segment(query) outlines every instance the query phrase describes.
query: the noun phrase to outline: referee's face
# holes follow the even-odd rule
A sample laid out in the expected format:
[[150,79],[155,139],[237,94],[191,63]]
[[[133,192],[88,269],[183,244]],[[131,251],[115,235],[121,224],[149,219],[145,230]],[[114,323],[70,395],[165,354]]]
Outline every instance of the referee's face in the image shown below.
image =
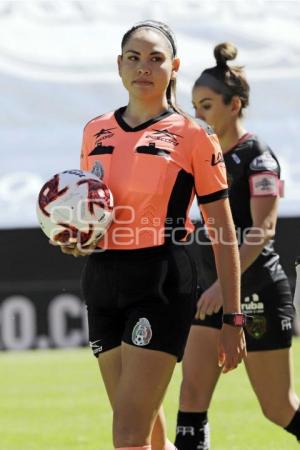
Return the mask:
[[118,58],[119,73],[122,79],[123,84],[128,91],[131,98],[136,98],[148,100],[156,100],[160,101],[166,98],[166,91],[171,78],[175,78],[179,66],[179,62],[178,58],[173,58],[171,45],[166,38],[161,33],[147,29],[142,29],[133,33],[125,45],[122,54]]
[[207,122],[214,130],[220,139],[224,135],[232,123],[236,121],[238,116],[235,111],[233,111],[231,102],[227,105],[224,103],[223,96],[215,92],[211,89],[205,86],[196,86],[192,92],[192,102],[195,112],[195,117],[199,118]]

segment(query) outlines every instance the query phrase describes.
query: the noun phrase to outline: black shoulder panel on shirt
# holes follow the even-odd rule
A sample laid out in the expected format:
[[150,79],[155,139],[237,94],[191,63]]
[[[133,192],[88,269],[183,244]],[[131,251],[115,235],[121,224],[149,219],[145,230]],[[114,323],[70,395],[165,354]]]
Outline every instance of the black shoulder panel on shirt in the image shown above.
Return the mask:
[[185,223],[187,215],[188,207],[190,203],[194,185],[194,176],[182,169],[178,173],[173,187],[167,207],[165,230],[166,242],[177,242],[182,240],[187,236],[187,231],[185,228]]

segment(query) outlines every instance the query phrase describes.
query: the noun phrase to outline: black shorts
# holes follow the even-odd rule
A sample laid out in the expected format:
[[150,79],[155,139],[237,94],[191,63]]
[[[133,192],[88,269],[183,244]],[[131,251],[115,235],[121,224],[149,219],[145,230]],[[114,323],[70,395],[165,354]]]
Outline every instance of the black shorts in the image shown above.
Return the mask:
[[[252,294],[241,299],[242,311],[252,315],[254,319],[253,323],[245,328],[245,334],[248,351],[261,351],[290,348],[293,332],[293,323],[295,310],[288,280],[285,279],[280,281],[270,284],[259,291]],[[206,316],[204,320],[193,319],[193,325],[207,326],[213,328],[220,329],[222,325],[222,309],[219,312],[210,316]],[[198,292],[198,299],[202,292]]]
[[138,347],[166,352],[176,356],[179,362],[182,358],[185,345],[195,310],[196,286],[196,269],[193,261],[182,244],[175,246],[166,246],[137,250],[112,250],[101,253],[95,253],[89,257],[82,274],[82,292],[87,306],[90,344],[95,356],[120,345],[122,341]]

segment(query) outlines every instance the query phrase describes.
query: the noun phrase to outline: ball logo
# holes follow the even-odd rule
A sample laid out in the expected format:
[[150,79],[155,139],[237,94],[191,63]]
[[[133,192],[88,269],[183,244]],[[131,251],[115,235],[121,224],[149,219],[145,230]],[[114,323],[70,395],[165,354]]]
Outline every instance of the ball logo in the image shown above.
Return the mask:
[[113,197],[108,187],[95,175],[89,172],[78,170],[68,170],[55,175],[48,181],[44,185],[41,189],[38,197],[36,210],[39,223],[44,233],[53,241],[60,245],[77,242],[86,247],[104,235],[112,222],[113,214]]
[[140,318],[136,325],[134,327],[132,333],[132,341],[135,345],[140,346],[144,346],[148,345],[152,337],[152,331],[150,323],[147,318]]

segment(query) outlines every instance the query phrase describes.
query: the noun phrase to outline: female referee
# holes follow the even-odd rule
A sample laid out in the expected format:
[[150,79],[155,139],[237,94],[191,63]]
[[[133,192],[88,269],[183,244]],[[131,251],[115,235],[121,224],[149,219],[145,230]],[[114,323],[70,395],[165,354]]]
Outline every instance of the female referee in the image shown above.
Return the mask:
[[[228,65],[227,61],[235,58],[237,50],[231,43],[217,45],[214,51],[216,66],[203,71],[193,86],[192,97],[196,117],[203,119],[214,128],[220,140],[228,176],[230,203],[240,245],[240,259],[242,276],[241,289],[242,311],[252,314],[254,320],[245,330],[248,355],[244,361],[249,379],[265,416],[300,439],[300,421],[299,400],[294,390],[291,357],[292,324],[294,315],[294,309],[288,280],[279,262],[279,256],[274,250],[273,241],[277,215],[277,206],[280,193],[280,167],[274,153],[258,137],[246,131],[242,123],[242,113],[249,100],[249,87],[242,68]],[[176,445],[179,450],[209,450],[209,429],[207,413],[221,370],[218,366],[217,344],[222,324],[223,295],[220,288],[220,281],[216,273],[210,247],[205,234],[205,228],[200,224],[196,232],[197,242],[192,249],[198,265],[198,284],[200,288],[196,317],[190,332],[183,361],[183,375],[177,424]]]
[[[192,229],[187,216],[195,191],[205,216],[214,219],[216,229],[221,230],[231,245],[214,245],[216,264],[224,301],[224,317],[243,318],[240,310],[239,263],[235,232],[228,201],[225,168],[222,162],[214,164],[221,152],[216,136],[211,136],[181,112],[175,104],[175,80],[179,65],[173,33],[166,25],[155,21],[146,21],[133,26],[123,37],[121,46],[122,52],[118,59],[119,74],[129,95],[129,104],[115,111],[104,114],[88,122],[84,130],[81,163],[82,170],[92,170],[95,165],[100,165],[104,181],[110,188],[114,196],[115,206],[114,222],[87,261],[82,277],[82,287],[88,313],[90,345],[97,359],[113,411],[113,442],[117,450],[151,450],[151,432],[176,362],[181,359],[195,309],[196,271],[184,245]],[[242,326],[223,325],[218,357],[224,372],[235,368],[246,353]],[[84,249],[64,248],[65,252],[78,256],[85,253]],[[173,443],[163,443],[165,449],[174,449]]]

